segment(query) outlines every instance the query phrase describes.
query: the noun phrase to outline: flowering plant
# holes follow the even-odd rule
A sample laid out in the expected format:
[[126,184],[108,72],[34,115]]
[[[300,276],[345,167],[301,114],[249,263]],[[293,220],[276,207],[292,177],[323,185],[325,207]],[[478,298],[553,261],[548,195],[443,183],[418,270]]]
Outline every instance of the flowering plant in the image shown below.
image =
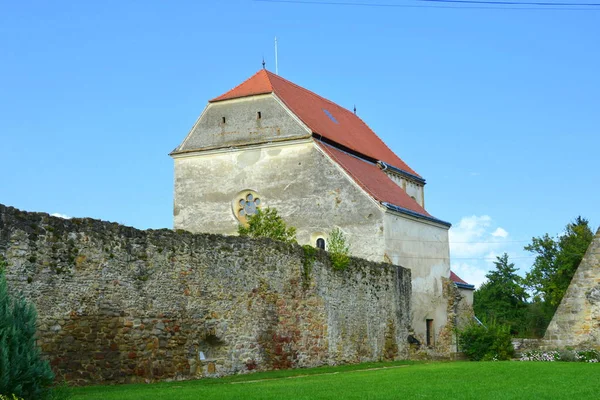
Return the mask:
[[600,351],[593,349],[588,349],[586,350],[571,350],[549,351],[541,351],[533,350],[525,352],[521,355],[520,361],[547,361],[545,362],[563,361],[596,363],[600,362]]

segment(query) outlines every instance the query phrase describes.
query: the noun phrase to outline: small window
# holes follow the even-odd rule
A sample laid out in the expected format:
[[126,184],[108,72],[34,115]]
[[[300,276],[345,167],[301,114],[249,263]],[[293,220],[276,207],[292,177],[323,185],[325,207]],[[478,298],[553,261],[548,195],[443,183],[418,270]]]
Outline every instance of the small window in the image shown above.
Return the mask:
[[333,116],[331,112],[326,109],[323,109],[324,113],[328,116],[330,120],[336,124],[340,124],[339,123],[335,117]]
[[316,247],[321,249],[324,250],[325,250],[325,240],[322,238],[318,238],[316,241]]
[[259,110],[257,113],[257,119],[261,119],[262,117],[261,113]]
[[426,345],[429,346],[433,346],[434,342],[434,334],[433,319],[427,319],[426,322]]
[[226,117],[223,116],[222,119],[222,123],[225,124],[226,122]]

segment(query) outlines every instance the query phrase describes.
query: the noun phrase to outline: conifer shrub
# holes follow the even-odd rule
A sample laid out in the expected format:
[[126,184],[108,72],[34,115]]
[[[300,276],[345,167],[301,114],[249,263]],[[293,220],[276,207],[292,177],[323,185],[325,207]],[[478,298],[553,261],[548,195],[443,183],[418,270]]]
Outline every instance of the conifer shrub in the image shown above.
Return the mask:
[[247,221],[247,225],[240,225],[238,228],[238,233],[240,236],[261,237],[265,237],[289,243],[296,243],[296,227],[288,227],[283,218],[279,216],[277,210],[273,208],[266,208],[264,209],[257,209],[256,214],[248,216]]
[[471,361],[489,361],[510,360],[514,355],[514,348],[512,344],[512,337],[510,334],[510,326],[497,324],[494,320],[486,326],[474,322],[459,332],[459,343],[460,349]]
[[28,399],[47,399],[52,397],[51,386],[53,382],[54,376],[47,361],[40,358],[40,350],[36,343],[36,324],[37,314],[34,306],[26,301],[22,296],[9,296],[4,270],[6,263],[0,257],[0,393],[9,399],[13,397]]
[[329,235],[329,241],[327,249],[334,269],[343,270],[347,268],[349,264],[350,260],[349,253],[350,255],[350,249],[348,244],[346,238],[343,233],[339,228],[334,228]]

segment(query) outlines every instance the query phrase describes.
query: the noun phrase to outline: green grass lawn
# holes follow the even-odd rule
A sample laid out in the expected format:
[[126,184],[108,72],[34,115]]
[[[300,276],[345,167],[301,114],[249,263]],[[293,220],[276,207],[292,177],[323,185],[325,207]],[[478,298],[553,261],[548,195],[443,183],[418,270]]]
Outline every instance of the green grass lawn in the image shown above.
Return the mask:
[[600,364],[553,362],[473,362],[385,363],[260,373],[217,379],[167,383],[82,387],[73,389],[74,399],[337,399],[380,399],[419,398],[442,399],[450,398],[463,399],[600,399]]

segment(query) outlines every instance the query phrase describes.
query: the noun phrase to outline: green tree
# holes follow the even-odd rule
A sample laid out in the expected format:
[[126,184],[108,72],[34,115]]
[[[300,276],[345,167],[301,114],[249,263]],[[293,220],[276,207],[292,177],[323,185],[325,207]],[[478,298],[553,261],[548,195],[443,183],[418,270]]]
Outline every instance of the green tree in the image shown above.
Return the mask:
[[51,386],[54,376],[47,361],[41,359],[39,349],[36,343],[36,321],[37,315],[34,306],[26,301],[23,297],[19,296],[14,297],[9,294],[4,272],[5,262],[0,257],[0,394],[9,395],[13,394],[26,399],[43,399],[51,396]]
[[536,336],[543,336],[544,332],[552,318],[566,291],[574,274],[593,238],[593,234],[586,219],[579,216],[572,222],[567,225],[563,235],[555,239],[546,234],[541,237],[534,237],[529,245],[525,246],[525,250],[537,255],[530,271],[526,276],[525,283],[534,294],[533,302],[529,304],[529,309],[526,322],[531,332]]
[[553,313],[560,303],[568,287],[573,276],[593,238],[593,234],[586,219],[579,216],[571,223],[567,224],[564,234],[557,239],[553,239],[547,234],[541,237],[534,237],[531,244],[526,245],[524,249],[537,255],[530,272],[526,275],[526,282],[538,300],[542,300],[547,304],[549,312]]
[[334,268],[340,270],[346,269],[349,264],[350,260],[350,248],[348,244],[345,236],[341,230],[336,227],[330,232],[329,237],[329,242],[327,248],[331,260]]
[[523,286],[523,278],[517,275],[514,263],[510,263],[508,254],[504,253],[502,256],[498,256],[494,263],[495,269],[486,274],[487,281],[478,289],[474,292],[474,311],[478,318],[487,321],[495,320],[498,324],[509,326],[511,334],[519,334],[524,330],[523,325],[524,318],[527,305],[526,300],[528,296]]
[[272,208],[265,208],[264,210],[258,209],[255,215],[250,215],[247,219],[247,225],[239,225],[238,230],[239,236],[262,237],[267,237],[272,239],[290,243],[296,243],[296,227],[288,227],[283,219],[278,214],[276,209]]

